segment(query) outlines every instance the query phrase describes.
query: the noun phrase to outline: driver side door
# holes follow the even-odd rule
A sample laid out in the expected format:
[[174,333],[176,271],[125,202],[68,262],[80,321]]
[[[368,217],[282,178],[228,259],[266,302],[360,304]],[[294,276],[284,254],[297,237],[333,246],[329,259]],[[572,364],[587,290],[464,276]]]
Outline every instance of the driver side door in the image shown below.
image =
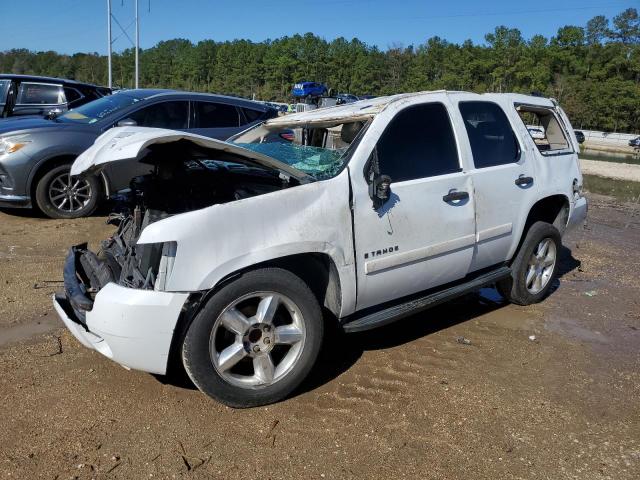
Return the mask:
[[[375,149],[379,174],[391,176],[390,197],[380,208],[372,209],[372,199],[360,172],[351,172],[354,196],[354,229],[358,292],[356,310],[362,309],[451,282],[464,277],[469,272],[475,245],[475,204],[471,178],[461,167],[459,150],[447,107],[441,101],[408,106],[396,113],[379,138]],[[371,168],[376,156],[372,154],[367,169]]]

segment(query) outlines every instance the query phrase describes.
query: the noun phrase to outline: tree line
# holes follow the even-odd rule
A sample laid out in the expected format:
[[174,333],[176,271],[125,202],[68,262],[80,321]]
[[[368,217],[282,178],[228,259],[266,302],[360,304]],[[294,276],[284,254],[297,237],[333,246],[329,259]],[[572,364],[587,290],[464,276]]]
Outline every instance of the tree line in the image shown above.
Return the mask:
[[[394,45],[384,50],[355,39],[339,38],[329,41],[310,33],[257,42],[246,40],[224,41],[204,40],[195,44],[185,38],[163,41],[140,53],[140,86],[223,93],[272,101],[289,101],[293,83],[304,80],[324,82],[335,92],[381,95],[412,91],[443,89],[483,92],[535,92],[558,99],[577,128],[635,132],[640,131],[640,20],[636,8],[629,8],[609,20],[600,14],[583,26],[568,25],[560,28],[550,39],[538,34],[526,40],[518,29],[499,26],[485,36],[485,44],[474,44],[470,39],[460,44],[449,42],[436,36],[419,45]],[[0,72],[65,77],[103,85],[107,83],[107,64],[105,56],[94,53],[61,54],[51,51],[32,52],[23,48],[0,52]],[[113,84],[123,88],[133,88],[135,50],[129,49],[113,55]]]

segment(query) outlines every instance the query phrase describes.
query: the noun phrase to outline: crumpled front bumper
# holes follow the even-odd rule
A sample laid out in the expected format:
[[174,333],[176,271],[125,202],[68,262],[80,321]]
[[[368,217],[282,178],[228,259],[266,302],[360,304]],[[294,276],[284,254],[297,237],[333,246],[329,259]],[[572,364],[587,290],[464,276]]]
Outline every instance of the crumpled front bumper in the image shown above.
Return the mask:
[[65,293],[54,296],[54,308],[71,333],[85,346],[95,350],[125,367],[160,374],[166,374],[169,353],[175,327],[189,294],[132,289],[111,282],[98,291],[93,302],[87,296],[81,307],[78,302],[85,286],[80,279],[87,276],[77,273],[76,253],[72,249],[65,263]]

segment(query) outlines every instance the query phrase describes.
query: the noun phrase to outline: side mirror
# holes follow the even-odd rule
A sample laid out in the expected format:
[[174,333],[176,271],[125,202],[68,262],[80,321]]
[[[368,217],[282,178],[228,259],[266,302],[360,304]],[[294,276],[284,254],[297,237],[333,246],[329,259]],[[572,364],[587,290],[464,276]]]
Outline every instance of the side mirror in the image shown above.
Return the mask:
[[389,175],[379,174],[379,164],[377,146],[375,146],[366,167],[367,174],[366,174],[369,187],[369,195],[373,202],[373,209],[377,210],[383,206],[388,201],[391,196],[391,192],[390,185],[392,181]]
[[391,190],[390,185],[392,181],[388,175],[379,175],[374,177],[372,182],[370,184],[370,196],[373,202],[373,208],[376,210],[383,206],[389,199],[391,195]]
[[49,110],[48,110],[45,115],[45,118],[49,119],[53,119],[57,117],[59,115],[63,113],[63,110],[60,108],[54,108]]
[[117,122],[116,126],[120,127],[133,126],[137,126],[137,122],[134,120],[130,118],[126,118]]

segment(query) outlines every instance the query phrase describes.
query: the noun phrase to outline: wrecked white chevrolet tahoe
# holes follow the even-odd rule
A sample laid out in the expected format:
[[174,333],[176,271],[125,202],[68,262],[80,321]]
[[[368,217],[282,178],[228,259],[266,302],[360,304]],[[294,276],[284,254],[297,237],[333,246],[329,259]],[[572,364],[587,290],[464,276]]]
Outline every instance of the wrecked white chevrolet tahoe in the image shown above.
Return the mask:
[[[128,127],[110,129],[72,165],[72,175],[94,174],[113,162],[142,162],[150,173],[133,179],[129,190],[118,194],[119,208],[109,219],[118,229],[95,254],[84,245],[73,246],[64,266],[65,293],[56,296],[54,305],[63,321],[80,342],[126,367],[161,374],[180,364],[200,390],[228,405],[238,407],[262,405],[285,398],[301,383],[317,360],[326,322],[337,322],[347,333],[375,328],[482,287],[495,285],[506,299],[522,306],[543,300],[556,276],[562,234],[585,221],[587,208],[578,161],[578,144],[566,115],[554,100],[514,94],[477,94],[457,92],[430,92],[386,97],[271,119],[224,142],[174,131]],[[533,139],[526,125],[540,125],[545,137]]]

